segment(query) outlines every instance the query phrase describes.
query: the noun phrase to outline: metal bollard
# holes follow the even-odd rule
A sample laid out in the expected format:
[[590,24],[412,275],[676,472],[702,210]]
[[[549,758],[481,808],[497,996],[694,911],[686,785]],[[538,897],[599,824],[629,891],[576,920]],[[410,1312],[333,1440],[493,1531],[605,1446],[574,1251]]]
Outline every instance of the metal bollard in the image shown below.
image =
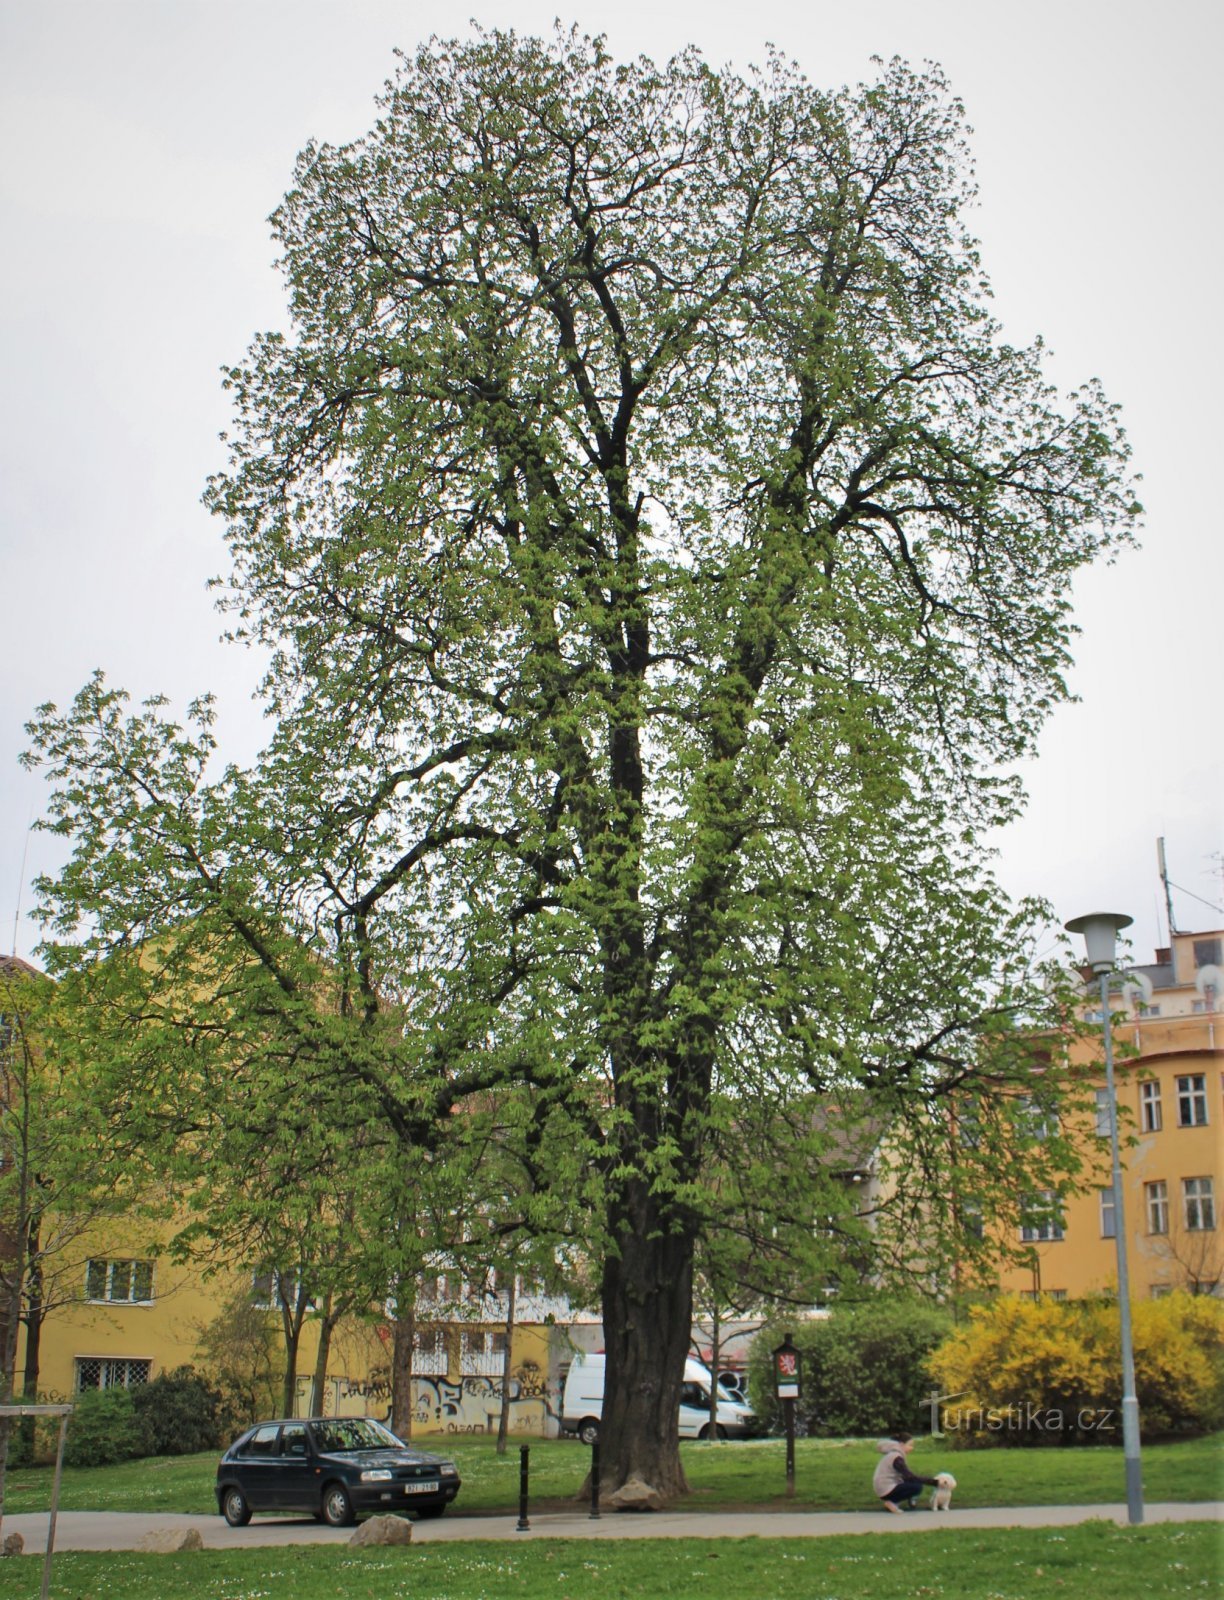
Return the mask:
[[590,1479],[590,1519],[599,1519],[601,1514],[599,1506],[600,1484],[600,1448],[598,1438],[592,1443],[592,1455]]
[[520,1448],[520,1474],[519,1517],[515,1531],[531,1531],[528,1516],[529,1475],[529,1447],[523,1444]]

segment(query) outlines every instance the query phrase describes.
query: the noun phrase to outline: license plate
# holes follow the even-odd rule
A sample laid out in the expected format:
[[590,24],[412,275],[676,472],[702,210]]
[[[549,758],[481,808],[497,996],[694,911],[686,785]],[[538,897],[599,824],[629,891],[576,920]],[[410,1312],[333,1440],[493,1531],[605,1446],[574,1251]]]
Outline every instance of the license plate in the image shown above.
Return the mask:
[[409,1494],[438,1493],[440,1486],[437,1482],[423,1481],[404,1484],[404,1493]]

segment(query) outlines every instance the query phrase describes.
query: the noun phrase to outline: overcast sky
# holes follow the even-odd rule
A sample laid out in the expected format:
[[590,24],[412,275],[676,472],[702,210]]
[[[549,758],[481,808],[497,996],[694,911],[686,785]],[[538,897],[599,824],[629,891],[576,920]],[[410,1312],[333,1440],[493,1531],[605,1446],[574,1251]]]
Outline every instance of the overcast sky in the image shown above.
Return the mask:
[[[294,156],[309,137],[338,143],[365,132],[396,47],[466,30],[466,16],[521,32],[549,32],[559,3],[468,4],[454,14],[402,0],[0,0],[2,424],[0,428],[0,580],[5,654],[0,706],[0,949],[32,954],[29,880],[57,860],[53,842],[26,834],[45,802],[42,781],[17,767],[25,720],[42,700],[67,701],[97,666],[139,698],[163,690],[180,707],[205,688],[219,694],[225,754],[246,760],[264,735],[249,701],[259,666],[248,652],[223,644],[205,581],[226,566],[220,529],[198,504],[205,476],[224,459],[217,437],[228,418],[217,369],[240,356],[255,331],[284,324],[266,217],[286,189]],[[1064,389],[1096,375],[1123,409],[1147,510],[1143,548],[1077,583],[1077,703],[1058,710],[1025,777],[1031,797],[1025,819],[999,838],[999,875],[1010,892],[1048,897],[1060,920],[1097,908],[1131,913],[1138,960],[1165,938],[1154,842],[1166,837],[1179,928],[1220,927],[1224,718],[1221,637],[1223,541],[1215,512],[1220,457],[1221,59],[1224,7],[1206,0],[1028,0],[888,0],[595,5],[571,1],[562,18],[606,35],[614,56],[666,55],[695,42],[714,63],[748,64],[774,42],[824,88],[870,75],[872,55],[938,60],[968,109],[982,195],[974,223],[1006,333],[1016,343],[1042,333],[1052,351],[1050,374]]]

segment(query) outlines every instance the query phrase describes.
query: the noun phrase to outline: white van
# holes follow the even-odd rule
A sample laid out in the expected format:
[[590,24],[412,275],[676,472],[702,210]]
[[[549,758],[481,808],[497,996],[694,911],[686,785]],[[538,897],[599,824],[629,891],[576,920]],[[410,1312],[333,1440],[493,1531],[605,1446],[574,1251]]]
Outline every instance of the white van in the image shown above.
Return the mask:
[[[593,1444],[598,1437],[603,1405],[606,1355],[599,1353],[577,1355],[566,1376],[562,1404],[561,1428],[562,1434],[576,1434],[583,1443]],[[691,1358],[686,1361],[679,1414],[679,1434],[681,1438],[709,1438],[709,1404],[711,1374],[703,1364]],[[759,1432],[757,1419],[748,1406],[738,1401],[720,1385],[717,1391],[717,1427],[719,1438],[743,1437]]]

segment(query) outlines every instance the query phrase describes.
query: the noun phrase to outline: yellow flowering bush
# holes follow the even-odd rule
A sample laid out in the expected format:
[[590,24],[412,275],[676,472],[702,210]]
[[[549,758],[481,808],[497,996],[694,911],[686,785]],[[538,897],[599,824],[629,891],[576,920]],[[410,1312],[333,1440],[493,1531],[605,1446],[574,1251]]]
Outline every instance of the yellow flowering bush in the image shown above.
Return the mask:
[[[1121,1383],[1120,1322],[1117,1304],[1103,1299],[1069,1302],[1004,1297],[979,1308],[932,1353],[929,1366],[941,1393],[941,1425],[954,1441],[969,1444],[1031,1445],[1120,1441]],[[1135,1303],[1132,1318],[1140,1429],[1146,1437],[1204,1432],[1224,1425],[1224,1304],[1214,1299],[1177,1293],[1160,1300]]]

